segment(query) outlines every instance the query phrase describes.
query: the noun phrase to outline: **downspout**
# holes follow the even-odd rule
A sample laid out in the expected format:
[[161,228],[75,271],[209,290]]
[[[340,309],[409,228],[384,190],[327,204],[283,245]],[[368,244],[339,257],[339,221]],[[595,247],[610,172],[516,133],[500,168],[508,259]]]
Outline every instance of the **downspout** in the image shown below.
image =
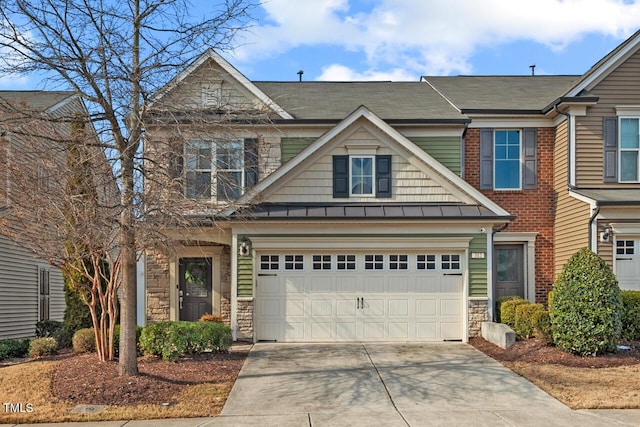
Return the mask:
[[592,252],[597,253],[597,249],[596,247],[594,251],[593,238],[593,224],[596,218],[600,211],[600,206],[596,204],[596,206],[594,209],[593,213],[590,218],[588,225],[588,232],[589,248]]
[[461,178],[465,180],[465,161],[466,157],[465,155],[466,139],[466,135],[470,122],[465,122],[463,130],[461,140]]

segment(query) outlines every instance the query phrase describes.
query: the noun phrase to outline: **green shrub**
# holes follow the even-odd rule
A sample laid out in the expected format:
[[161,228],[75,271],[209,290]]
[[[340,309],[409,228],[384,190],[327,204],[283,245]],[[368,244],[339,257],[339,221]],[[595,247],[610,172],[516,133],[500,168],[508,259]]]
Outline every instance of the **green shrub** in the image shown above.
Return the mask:
[[516,307],[520,305],[526,304],[530,304],[530,302],[520,297],[517,297],[503,302],[501,305],[501,322],[510,326],[513,327],[515,326],[515,321]]
[[1,341],[0,342],[0,360],[12,358],[19,358],[24,357],[28,354],[29,350],[29,339],[6,339]]
[[501,309],[502,303],[509,300],[518,299],[522,299],[521,297],[514,295],[510,295],[512,296],[506,296],[500,297],[496,299],[496,322],[498,323],[502,323],[501,316]]
[[522,337],[527,338],[533,337],[535,332],[534,313],[544,311],[544,306],[541,304],[521,304],[516,306],[514,326],[515,332]]
[[54,337],[57,332],[62,328],[62,322],[51,320],[43,320],[45,321],[40,321],[36,323],[36,338],[47,337]]
[[[82,300],[81,294],[83,294],[88,298],[90,293],[82,286],[74,287],[68,277],[65,276],[64,284],[65,300],[66,307],[64,314],[63,323],[71,332],[71,336],[80,329],[93,327],[91,315],[89,307]],[[85,282],[89,281],[79,273],[75,273],[76,276],[74,281],[79,282]],[[100,305],[96,305],[98,319],[100,315]]]
[[539,339],[543,341],[547,344],[553,343],[552,327],[548,309],[540,311],[535,311],[532,315],[532,320],[534,327],[534,336]]
[[631,341],[640,340],[640,291],[621,291],[623,306],[621,321],[622,321],[622,337],[626,340]]
[[553,330],[553,341],[562,350],[580,355],[596,355],[615,350],[621,335],[621,322],[622,300],[615,276],[605,261],[585,247],[571,257],[556,280],[550,313]]
[[35,358],[43,357],[52,355],[56,353],[58,347],[57,342],[54,337],[44,337],[42,338],[36,338],[30,341],[29,349],[29,353],[30,357]]
[[73,343],[73,348],[74,352],[79,353],[88,353],[96,351],[96,346],[94,328],[83,328],[75,332],[72,339]]
[[180,321],[176,322],[162,322],[147,325],[143,328],[140,339],[140,348],[145,353],[159,356],[166,360],[176,360],[180,357],[185,355],[201,353],[205,351],[227,351],[231,344],[231,329],[226,325],[214,322],[191,322]]

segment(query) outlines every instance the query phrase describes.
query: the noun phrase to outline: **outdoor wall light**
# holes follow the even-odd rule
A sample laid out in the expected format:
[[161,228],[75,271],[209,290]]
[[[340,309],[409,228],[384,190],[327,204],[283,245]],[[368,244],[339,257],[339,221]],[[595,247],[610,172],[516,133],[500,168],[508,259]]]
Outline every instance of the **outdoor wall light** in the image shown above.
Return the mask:
[[240,255],[245,256],[247,256],[249,254],[250,250],[250,244],[249,240],[245,237],[243,237],[240,243]]
[[604,227],[603,231],[601,234],[601,242],[609,242],[612,232],[612,228],[610,224],[606,224]]

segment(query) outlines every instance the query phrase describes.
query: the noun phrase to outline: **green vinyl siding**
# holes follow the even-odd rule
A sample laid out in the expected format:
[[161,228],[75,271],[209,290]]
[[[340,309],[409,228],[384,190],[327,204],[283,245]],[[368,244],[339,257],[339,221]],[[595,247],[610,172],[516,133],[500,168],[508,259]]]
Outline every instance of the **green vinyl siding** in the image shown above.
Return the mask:
[[285,163],[294,157],[313,142],[315,141],[315,138],[309,137],[302,137],[298,138],[281,138],[281,163],[284,164]]
[[461,139],[458,137],[409,137],[408,139],[455,173],[460,175],[461,171]]
[[238,255],[238,297],[249,297],[253,296],[253,266],[252,255],[244,256]]
[[[486,234],[474,234],[469,246],[469,296],[474,297],[482,297],[488,295],[487,290],[487,241]],[[485,253],[484,259],[476,258],[472,258],[472,252],[481,253],[479,252]]]

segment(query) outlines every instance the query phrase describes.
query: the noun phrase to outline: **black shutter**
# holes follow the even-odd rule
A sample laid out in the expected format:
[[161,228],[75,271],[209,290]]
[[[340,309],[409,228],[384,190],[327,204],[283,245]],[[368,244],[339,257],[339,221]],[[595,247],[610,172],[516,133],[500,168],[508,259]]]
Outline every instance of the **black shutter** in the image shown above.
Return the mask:
[[378,155],[375,157],[376,165],[376,197],[381,198],[389,198],[392,196],[391,173],[391,155]]
[[523,189],[529,190],[530,189],[537,189],[537,129],[533,128],[525,128],[523,131],[523,164],[524,168],[523,173]]
[[493,189],[493,129],[483,128],[485,129],[480,129],[480,157],[479,161],[480,175],[480,180],[479,185],[480,189],[487,190]]
[[333,198],[349,198],[349,155],[333,155]]
[[603,117],[603,182],[617,182],[618,180],[617,162],[618,156],[618,117]]
[[244,158],[245,180],[245,188],[250,188],[256,185],[258,180],[258,175],[259,171],[258,166],[258,139],[244,139]]

